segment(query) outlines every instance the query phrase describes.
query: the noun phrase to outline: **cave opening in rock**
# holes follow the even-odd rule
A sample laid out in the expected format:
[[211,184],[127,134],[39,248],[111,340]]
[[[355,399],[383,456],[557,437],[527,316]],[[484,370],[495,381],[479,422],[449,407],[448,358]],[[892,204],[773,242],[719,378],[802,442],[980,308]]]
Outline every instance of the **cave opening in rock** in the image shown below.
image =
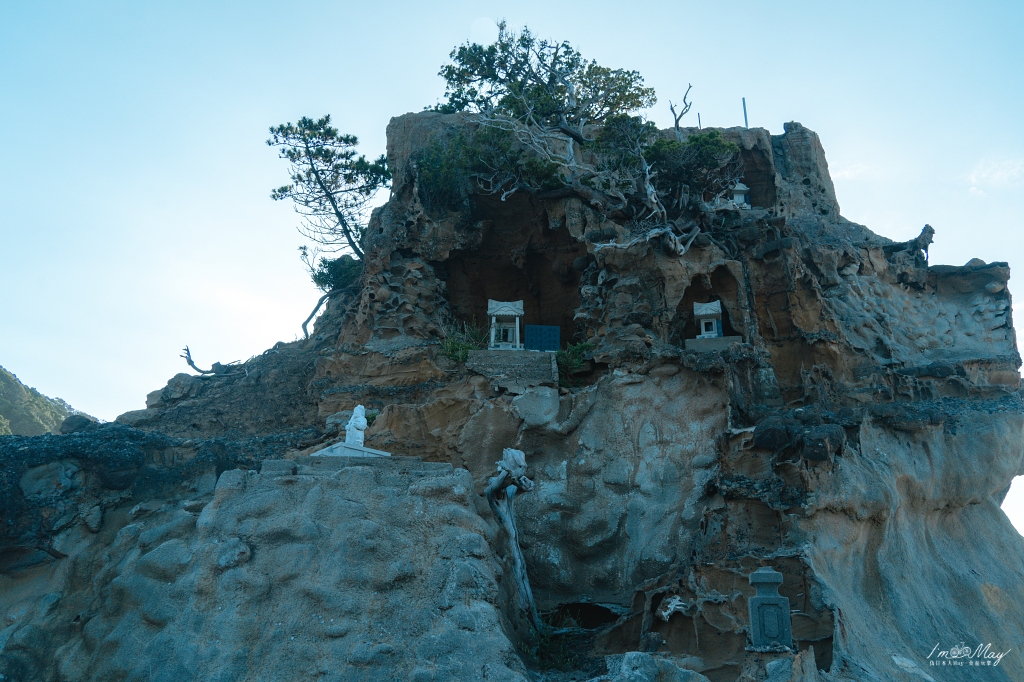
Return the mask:
[[[748,622],[746,600],[754,591],[748,581],[754,566],[750,563],[728,566],[711,564],[695,569],[689,578],[666,590],[664,586],[650,592],[637,592],[629,616],[617,620],[598,630],[594,643],[594,654],[605,655],[636,651],[649,652],[698,663],[700,672],[713,682],[735,682],[741,674],[739,663],[746,657],[747,635],[736,624]],[[821,588],[807,565],[797,557],[773,560],[772,565],[786,576],[778,592],[790,601],[793,644],[802,652],[813,645],[818,670],[829,671],[833,660],[833,638],[836,625],[835,614],[824,602]],[[728,542],[704,548],[704,557],[720,556],[738,551],[750,557],[777,546],[778,528],[771,528],[775,514],[767,513],[758,523],[767,527],[760,530],[750,527],[736,528]],[[743,593],[738,600],[723,601],[706,599],[708,588],[719,593]],[[731,515],[743,519],[751,507],[732,509]],[[756,545],[744,545],[749,536]],[[689,588],[694,584],[702,586],[695,592]],[[577,606],[569,603],[561,608]]]
[[774,206],[777,200],[777,192],[775,182],[775,171],[771,157],[763,151],[756,149],[742,149],[740,153],[743,163],[743,174],[741,181],[749,187],[750,204],[754,207],[770,208]]
[[474,208],[475,228],[482,231],[478,248],[453,251],[447,260],[433,264],[438,275],[446,282],[449,305],[456,319],[487,329],[491,323],[486,313],[488,299],[500,301],[523,301],[525,325],[547,325],[559,327],[561,347],[571,342],[575,333],[574,314],[579,304],[579,273],[573,262],[587,259],[586,245],[575,239],[564,226],[550,229],[542,203],[526,195],[514,195],[503,203],[496,197],[478,197]]
[[685,340],[695,338],[701,333],[694,315],[694,303],[709,303],[715,301],[722,301],[722,336],[743,336],[742,325],[736,324],[737,304],[739,293],[739,284],[736,279],[726,267],[720,265],[709,274],[701,274],[693,277],[682,298],[676,308],[676,312],[670,326],[670,342],[680,346],[684,345]]
[[556,628],[565,627],[578,627],[586,629],[596,629],[616,622],[619,616],[610,609],[596,604],[581,602],[560,605],[549,617],[550,624]]

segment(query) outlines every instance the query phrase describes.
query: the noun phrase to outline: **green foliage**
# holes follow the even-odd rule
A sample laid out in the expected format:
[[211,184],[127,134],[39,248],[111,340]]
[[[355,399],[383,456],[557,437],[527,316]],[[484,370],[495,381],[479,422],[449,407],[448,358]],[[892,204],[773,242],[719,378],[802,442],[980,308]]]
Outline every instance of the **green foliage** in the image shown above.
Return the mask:
[[479,350],[485,348],[488,340],[487,331],[473,323],[462,323],[462,326],[456,325],[445,326],[441,328],[441,353],[453,361],[461,363],[467,361],[470,350]]
[[694,179],[690,162],[693,154],[684,142],[659,138],[645,150],[645,155],[657,172],[654,180],[654,184],[659,193],[667,196],[676,192],[681,188],[692,190],[691,185]]
[[730,180],[729,164],[739,149],[736,144],[723,139],[719,130],[713,130],[706,133],[691,134],[684,142],[659,138],[647,147],[644,154],[657,171],[654,183],[659,192],[666,196],[675,195],[682,186],[690,193],[703,197],[707,194],[724,189]]
[[309,270],[312,279],[316,286],[325,292],[348,287],[357,282],[362,271],[363,263],[346,254],[334,259],[322,257],[315,261],[315,256],[311,257],[306,246],[300,246],[299,250],[303,261]]
[[[469,112],[465,119],[476,124],[476,132],[441,143],[423,154],[423,202],[434,210],[465,202],[467,178],[475,180],[478,192],[500,195],[503,200],[520,189],[539,198],[575,196],[614,220],[663,227],[690,205],[694,195],[703,202],[720,198],[738,177],[741,166],[736,145],[723,139],[719,130],[692,135],[685,141],[664,140],[653,123],[632,114],[655,103],[655,95],[636,71],[606,68],[585,59],[569,43],[539,40],[527,28],[516,34],[501,22],[497,41],[490,45],[466,44],[456,48],[439,74],[446,80],[445,102],[436,108],[446,112]],[[691,106],[685,97],[679,113],[671,106],[678,136],[682,137],[677,123]]]
[[446,80],[446,102],[437,108],[444,112],[467,111],[492,112],[516,118],[527,116],[552,127],[571,126],[581,136],[584,124],[603,122],[607,117],[652,106],[656,100],[653,89],[643,87],[643,80],[638,72],[602,67],[592,60],[588,62],[567,42],[539,40],[525,27],[520,34],[509,30],[504,22],[500,22],[498,40],[489,46],[468,43],[450,52],[451,64],[443,66],[439,74]]
[[565,182],[561,175],[561,169],[555,164],[538,157],[535,151],[519,143],[511,132],[498,128],[484,126],[475,131],[466,151],[469,170],[478,184],[489,193],[505,192],[512,187],[521,187],[536,191],[555,189],[563,186]]
[[357,258],[362,258],[362,251],[359,245],[369,202],[380,188],[388,186],[392,176],[385,157],[370,161],[354,152],[359,140],[355,136],[343,134],[330,125],[330,115],[317,119],[301,118],[297,124],[288,123],[271,128],[268,145],[280,148],[280,157],[290,162],[289,175],[292,183],[272,190],[271,198],[275,200],[293,199],[297,212],[306,219],[300,231],[315,242],[333,248],[346,245]]
[[695,169],[716,169],[722,166],[728,159],[732,155],[739,151],[739,147],[735,143],[724,140],[719,130],[712,130],[706,133],[697,133],[689,136],[684,144],[692,152],[693,156],[690,163]]
[[64,419],[77,412],[62,400],[48,398],[37,391],[24,385],[15,375],[0,367],[0,435],[9,434],[31,436],[41,435],[47,433],[57,433],[60,425]]
[[544,161],[518,143],[510,132],[496,128],[481,127],[469,133],[461,131],[451,136],[435,138],[417,158],[418,189],[421,202],[428,211],[437,214],[445,210],[458,210],[465,207],[467,199],[475,185],[487,193],[500,193],[511,187],[526,187],[536,190],[554,189],[564,185],[556,165]]
[[593,149],[602,156],[603,164],[607,167],[627,169],[638,169],[641,164],[641,155],[658,135],[658,130],[655,124],[640,117],[627,114],[618,114],[607,119],[596,139]]
[[[625,114],[618,114],[607,119],[591,148],[597,157],[600,173],[584,180],[587,184],[612,196],[633,196],[645,194],[650,184],[651,167],[644,154],[646,148],[658,135],[657,126],[641,117]],[[648,208],[657,210],[658,205],[655,201],[633,203],[646,203]],[[643,214],[650,215],[650,211],[641,210]]]
[[469,351],[477,348],[473,345],[450,338],[446,338],[442,340],[442,354],[449,359],[460,363],[464,362],[468,359]]
[[[517,34],[501,22],[497,41],[489,46],[468,43],[451,51],[451,62],[439,72],[446,82],[446,102],[437,108],[446,112],[468,111],[470,120],[479,124],[480,135],[489,134],[493,140],[476,140],[470,164],[480,192],[500,195],[503,200],[520,190],[542,198],[574,195],[612,217],[664,218],[665,211],[651,182],[651,169],[642,152],[656,134],[655,126],[630,113],[656,103],[655,95],[636,71],[606,68],[586,59],[567,42],[539,40],[527,29]],[[605,130],[598,141],[591,138],[597,125]]]
[[569,388],[575,386],[574,374],[584,366],[586,354],[595,348],[594,344],[587,342],[575,344],[569,344],[566,349],[556,352],[556,361],[559,373],[559,386]]
[[419,198],[424,207],[430,212],[436,214],[448,209],[457,209],[464,204],[470,188],[469,165],[469,148],[464,134],[460,132],[455,135],[435,138],[417,157],[416,162]]

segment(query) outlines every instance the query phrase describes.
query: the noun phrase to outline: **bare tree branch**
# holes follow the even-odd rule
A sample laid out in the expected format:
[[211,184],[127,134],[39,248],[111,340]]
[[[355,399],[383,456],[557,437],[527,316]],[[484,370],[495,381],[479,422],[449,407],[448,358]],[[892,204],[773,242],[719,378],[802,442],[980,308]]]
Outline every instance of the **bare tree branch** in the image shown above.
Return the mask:
[[195,364],[191,356],[188,346],[184,347],[184,354],[180,356],[185,359],[188,365],[196,371],[204,375],[214,374],[213,370],[203,370],[199,368]]
[[302,328],[304,333],[304,338],[309,339],[309,333],[307,329],[307,325],[316,315],[323,303],[332,296],[345,290],[341,288],[337,288],[329,291],[320,298],[313,310],[302,324]]
[[692,103],[686,101],[688,94],[692,88],[692,84],[688,84],[688,87],[685,93],[680,111],[677,113],[674,105],[670,100],[670,110],[674,119],[674,129],[677,141],[682,142],[683,140],[679,124],[680,120],[687,114],[692,106]]
[[234,372],[228,372],[229,369],[239,364],[238,360],[226,364],[222,364],[218,362],[214,363],[211,370],[203,370],[197,367],[192,359],[188,345],[184,350],[184,354],[180,356],[185,359],[188,365],[203,376],[228,376],[245,373],[247,375],[248,371],[242,368],[242,371]]

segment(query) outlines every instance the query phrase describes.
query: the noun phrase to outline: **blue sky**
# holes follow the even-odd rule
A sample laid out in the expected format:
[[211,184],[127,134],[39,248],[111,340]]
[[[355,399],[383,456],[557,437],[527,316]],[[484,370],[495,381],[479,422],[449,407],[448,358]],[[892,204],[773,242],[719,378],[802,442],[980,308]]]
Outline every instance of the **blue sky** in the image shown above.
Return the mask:
[[781,134],[784,121],[796,120],[820,133],[844,215],[896,240],[916,236],[924,222],[937,228],[931,262],[961,264],[973,257],[1024,264],[1021,209],[1024,204],[1024,134],[1021,127],[1024,2],[649,2],[645,3],[455,2],[74,2],[29,3],[0,0],[0,125],[7,133],[0,149],[0,363],[43,392],[105,419],[142,407],[145,395],[185,368],[179,350],[188,343],[199,364],[246,359],[280,340],[293,341],[318,295],[297,259],[297,218],[288,206],[270,201],[269,190],[285,181],[285,166],[263,142],[273,124],[330,113],[341,129],[359,136],[366,154],[383,153],[388,118],[435,103],[444,91],[436,72],[456,43],[492,38],[495,18],[570,42],[605,65],[638,69],[661,98],[649,116],[663,126],[670,122],[667,105],[693,83],[691,120],[714,126],[742,125],[741,97],[746,97],[751,124]]

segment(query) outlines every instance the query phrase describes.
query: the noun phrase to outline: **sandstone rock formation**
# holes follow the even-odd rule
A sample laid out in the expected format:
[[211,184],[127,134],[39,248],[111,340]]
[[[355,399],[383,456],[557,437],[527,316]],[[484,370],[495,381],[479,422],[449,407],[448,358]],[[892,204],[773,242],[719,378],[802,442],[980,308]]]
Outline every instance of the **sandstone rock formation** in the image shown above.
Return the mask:
[[[333,297],[309,340],[276,346],[230,375],[176,376],[118,423],[64,436],[0,439],[4,524],[0,534],[0,669],[6,680],[148,679],[685,680],[805,680],[1024,679],[1024,543],[998,507],[1013,477],[1024,473],[1024,414],[1005,263],[930,266],[919,242],[896,244],[842,218],[818,136],[796,123],[774,137],[762,129],[722,131],[741,148],[753,208],[720,207],[705,217],[705,235],[681,258],[573,199],[473,197],[464,212],[430,213],[419,201],[414,160],[426,144],[467,124],[458,116],[426,112],[394,118],[388,129],[389,165],[396,170],[390,201],[375,212],[365,238],[366,261],[359,287]],[[440,352],[439,332],[451,323],[482,323],[487,299],[524,301],[527,322],[559,326],[562,339],[592,343],[582,370],[557,382],[539,367],[502,368],[482,356],[460,364]],[[518,530],[534,597],[548,628],[538,635],[517,603],[506,541],[481,494],[504,447],[525,451],[534,490],[516,500]],[[747,652],[749,573],[766,564],[783,573],[797,653]],[[367,446],[393,452],[395,460],[334,463],[306,457],[340,439],[337,414],[361,404],[380,413],[365,432]],[[684,341],[697,335],[692,304],[722,301],[724,334],[744,339],[720,352],[686,351]],[[962,643],[1012,651],[995,666],[933,667],[928,654]]]

